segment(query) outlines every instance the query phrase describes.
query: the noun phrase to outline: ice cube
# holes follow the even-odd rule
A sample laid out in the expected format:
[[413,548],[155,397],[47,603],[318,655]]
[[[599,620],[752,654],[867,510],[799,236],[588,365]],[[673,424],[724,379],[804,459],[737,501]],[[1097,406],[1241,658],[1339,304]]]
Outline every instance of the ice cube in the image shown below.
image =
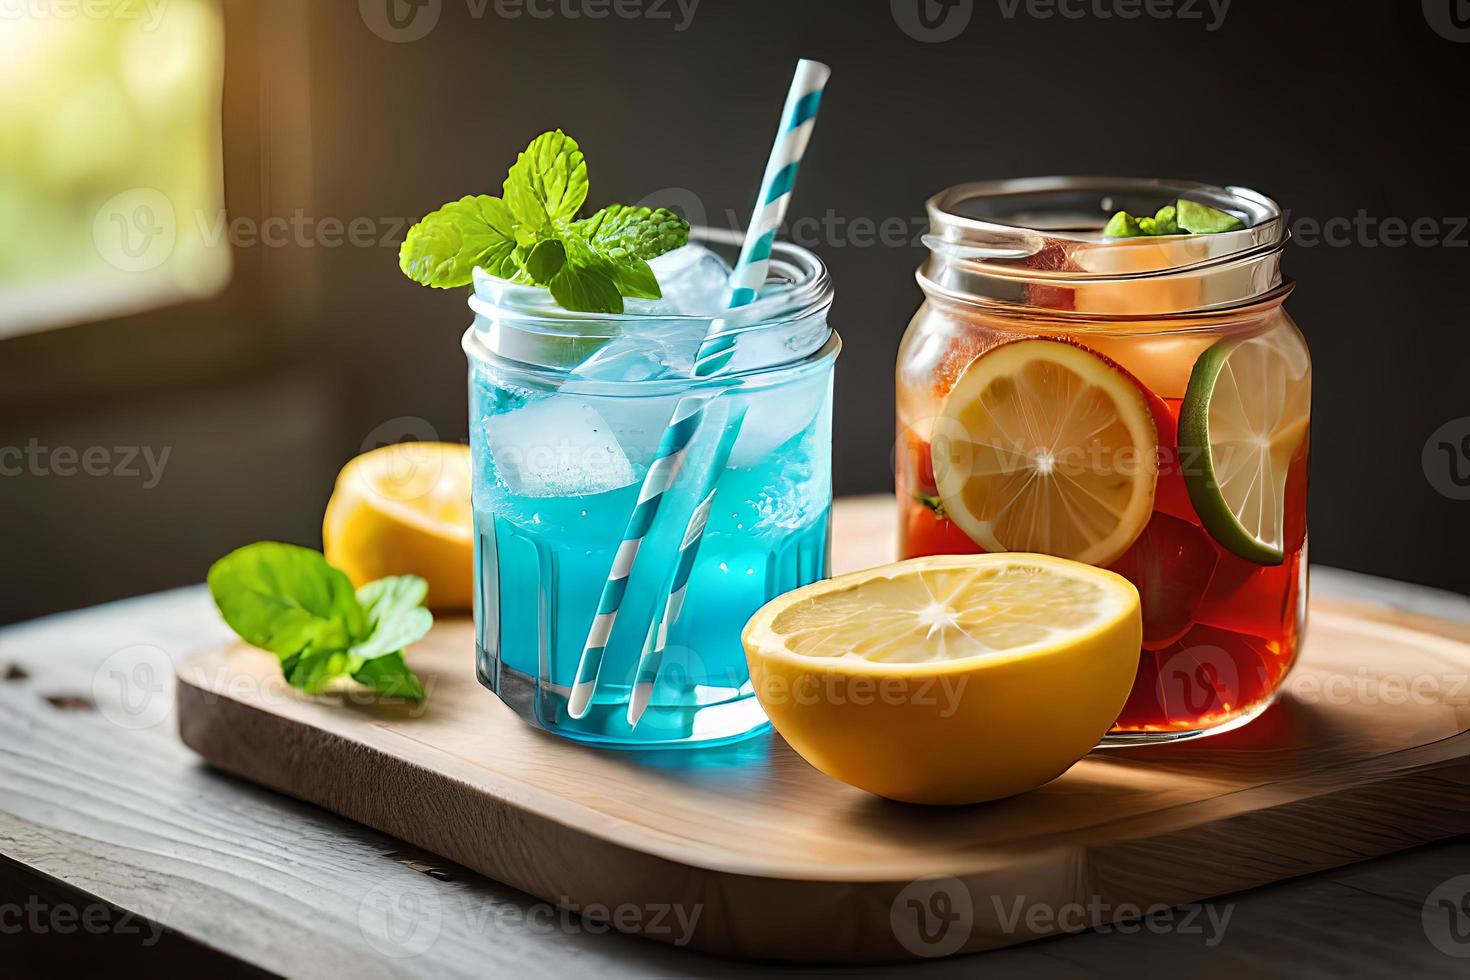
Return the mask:
[[635,482],[635,472],[609,424],[590,402],[565,395],[554,395],[486,420],[486,439],[499,476],[513,494],[528,497],[552,497],[595,494],[615,490]]
[[667,317],[660,320],[626,321],[622,325],[622,335],[605,344],[572,372],[578,377],[604,381],[642,381],[671,377],[687,377],[692,375],[696,355],[705,334],[706,320]]
[[828,374],[819,375],[776,389],[758,392],[751,398],[751,404],[730,457],[730,465],[739,468],[753,467],[770,458],[779,449],[805,431],[827,404],[830,382]]
[[[649,312],[703,316],[717,314],[728,307],[730,267],[720,255],[697,243],[692,243],[651,260],[650,266],[658,280],[664,298],[658,301],[633,301],[629,312]],[[652,302],[652,308],[644,309],[644,302]]]

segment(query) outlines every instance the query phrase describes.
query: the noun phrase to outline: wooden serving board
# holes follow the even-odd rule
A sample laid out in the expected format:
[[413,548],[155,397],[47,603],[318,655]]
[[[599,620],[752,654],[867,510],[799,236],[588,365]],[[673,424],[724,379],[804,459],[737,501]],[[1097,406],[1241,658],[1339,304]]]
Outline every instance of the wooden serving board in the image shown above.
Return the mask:
[[[935,809],[887,802],[836,782],[810,768],[773,735],[710,751],[629,753],[593,750],[532,730],[475,681],[471,623],[444,621],[410,655],[431,693],[424,707],[305,698],[283,685],[275,658],[241,646],[201,655],[179,668],[178,715],[183,740],[211,764],[350,817],[564,907],[635,910],[612,925],[712,952],[747,957],[834,963],[893,961],[993,948],[1125,917],[1153,905],[1182,905],[1470,831],[1470,628],[1357,603],[1313,603],[1306,648],[1280,702],[1252,724],[1235,732],[1172,746],[1098,751],[1048,786],[1011,800],[965,808]],[[863,500],[839,505],[835,561],[840,571],[876,564],[891,556],[892,503]],[[694,923],[690,935],[669,927],[676,912]]]

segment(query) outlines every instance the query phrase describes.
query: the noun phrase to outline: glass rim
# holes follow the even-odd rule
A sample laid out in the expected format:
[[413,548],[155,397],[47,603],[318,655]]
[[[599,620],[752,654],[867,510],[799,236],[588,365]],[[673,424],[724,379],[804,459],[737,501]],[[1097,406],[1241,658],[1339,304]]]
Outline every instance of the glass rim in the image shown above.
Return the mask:
[[[1149,255],[1128,257],[1154,260],[1127,262],[1127,272],[1168,272],[1273,246],[1283,246],[1288,236],[1284,212],[1276,201],[1252,189],[1173,179],[1090,176],[1050,176],[973,182],[952,186],[925,202],[932,234],[926,244],[968,247],[972,253],[963,257],[1055,275],[1096,273],[1087,259],[1096,252],[1112,255],[1145,242]],[[1103,241],[1100,232],[1119,209],[1150,217],[1160,206],[1186,198],[1237,215],[1247,226],[1238,231],[1207,235],[1179,235]]]
[[[766,282],[776,281],[790,286],[743,307],[714,314],[645,314],[625,312],[619,314],[570,311],[545,301],[550,297],[544,289],[507,283],[502,297],[506,302],[496,303],[472,292],[467,303],[478,316],[511,317],[522,323],[534,323],[545,335],[593,339],[618,337],[617,325],[627,322],[684,323],[688,322],[737,322],[742,332],[778,328],[818,313],[833,303],[835,292],[829,270],[819,257],[809,250],[790,242],[776,242],[772,249],[771,272]],[[740,246],[744,237],[737,232],[701,226],[691,227],[690,242]],[[595,332],[598,324],[607,325],[608,333]]]
[[[1060,316],[1105,315],[1124,318],[1217,313],[1250,306],[1274,293],[1285,281],[1279,266],[1289,234],[1283,211],[1274,200],[1249,188],[1216,186],[1190,181],[1136,178],[1062,176],[986,181],[957,185],[935,195],[926,203],[932,230],[923,240],[930,252],[917,275],[925,294],[988,308],[1032,309]],[[1151,215],[1164,205],[1185,198],[1237,215],[1245,227],[1233,232],[1108,239],[1101,232],[1116,211]]]
[[785,382],[784,375],[823,369],[838,359],[845,344],[837,330],[829,330],[824,344],[809,353],[792,360],[707,376],[671,376],[631,380],[617,380],[579,377],[558,368],[532,364],[498,354],[486,348],[472,326],[463,336],[461,346],[471,362],[471,369],[480,364],[542,384],[549,388],[592,397],[659,398],[696,391],[726,388],[750,391]]

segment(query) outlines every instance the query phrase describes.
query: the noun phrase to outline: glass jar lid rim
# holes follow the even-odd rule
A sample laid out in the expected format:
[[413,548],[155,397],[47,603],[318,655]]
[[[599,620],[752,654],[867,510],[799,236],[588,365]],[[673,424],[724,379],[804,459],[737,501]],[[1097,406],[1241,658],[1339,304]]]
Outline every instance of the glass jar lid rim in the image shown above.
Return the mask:
[[[1283,211],[1274,200],[1250,188],[1151,178],[1056,176],[965,183],[944,190],[926,202],[932,233],[924,239],[931,251],[947,253],[948,257],[1056,275],[1164,272],[1237,257],[1242,253],[1284,246],[1287,234]],[[1141,216],[1152,216],[1160,208],[1184,198],[1236,215],[1245,226],[1242,230],[1209,235],[1178,235],[1108,240],[1101,233],[1111,215],[1123,210]]]

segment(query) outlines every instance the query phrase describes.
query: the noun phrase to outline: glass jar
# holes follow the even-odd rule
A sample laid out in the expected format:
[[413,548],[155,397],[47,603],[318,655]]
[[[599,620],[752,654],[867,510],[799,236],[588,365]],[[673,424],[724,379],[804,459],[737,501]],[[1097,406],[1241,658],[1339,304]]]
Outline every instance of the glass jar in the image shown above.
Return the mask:
[[[926,299],[908,329],[899,353],[897,482],[902,556],[993,551],[1047,552],[1109,568],[1133,581],[1141,594],[1144,636],[1135,685],[1109,742],[1150,742],[1217,732],[1248,722],[1268,706],[1298,655],[1306,602],[1306,498],[1311,370],[1306,344],[1282,305],[1293,285],[1279,271],[1287,232],[1280,207],[1255,191],[1173,181],[1084,178],[1045,178],[960,185],[930,200],[929,257],[917,276]],[[1237,215],[1245,228],[1220,234],[1107,239],[1101,231],[1116,210],[1147,216],[1183,197]]]
[[[660,314],[660,307],[629,301],[629,312],[616,316],[567,312],[551,304],[545,292],[481,276],[471,305],[477,319],[463,341],[469,360],[473,494],[477,540],[475,616],[480,680],[531,724],[578,741],[613,747],[646,748],[719,744],[763,731],[768,723],[754,696],[739,635],[746,620],[772,597],[828,576],[830,559],[832,379],[841,341],[827,325],[833,290],[822,263],[803,249],[778,246],[761,300],[743,309],[696,316]],[[692,437],[632,565],[603,646],[588,641],[595,624],[608,622],[604,585],[628,554],[624,539],[635,508],[650,495],[645,480],[670,421],[687,405],[699,405]],[[702,339],[713,332],[737,338],[728,370],[698,378],[693,364]],[[591,676],[590,700],[572,691]]]

